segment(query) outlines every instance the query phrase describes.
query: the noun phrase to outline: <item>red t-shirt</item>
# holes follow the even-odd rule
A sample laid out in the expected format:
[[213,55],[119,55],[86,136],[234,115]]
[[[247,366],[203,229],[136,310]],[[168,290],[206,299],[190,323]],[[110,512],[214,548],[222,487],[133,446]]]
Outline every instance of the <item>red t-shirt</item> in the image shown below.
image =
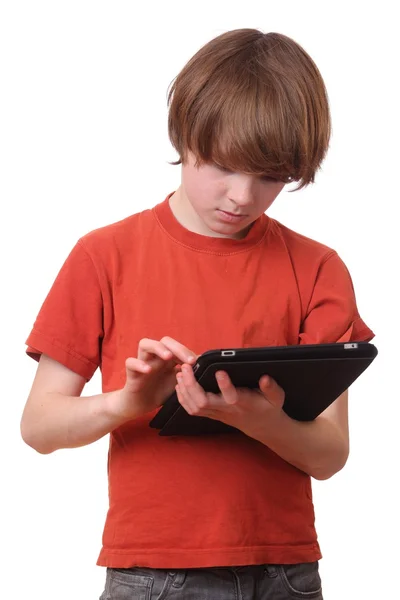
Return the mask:
[[[351,278],[343,262],[333,250],[296,233],[264,215],[256,221],[246,237],[240,240],[205,237],[186,230],[175,220],[167,200],[154,208],[92,232],[80,239],[65,262],[42,307],[27,342],[29,354],[37,359],[42,352],[89,380],[100,366],[104,392],[122,388],[125,382],[125,358],[137,355],[138,341],[144,337],[159,339],[168,334],[199,354],[212,348],[371,340],[374,335],[358,315]],[[148,424],[154,412],[114,430],[110,435],[109,463],[109,506],[98,564],[118,568],[141,566],[157,568],[184,568],[315,561],[321,557],[315,529],[310,477],[276,455],[267,447],[241,433],[199,437],[161,437]]]

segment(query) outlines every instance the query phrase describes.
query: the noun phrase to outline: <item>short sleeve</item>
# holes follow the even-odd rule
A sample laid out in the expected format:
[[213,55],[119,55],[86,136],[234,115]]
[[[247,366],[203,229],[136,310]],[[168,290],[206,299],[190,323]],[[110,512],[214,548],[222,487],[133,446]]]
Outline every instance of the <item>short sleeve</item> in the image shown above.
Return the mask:
[[305,319],[302,324],[300,332],[300,344],[332,343],[354,341],[370,341],[375,335],[362,319],[358,312],[352,280],[347,268],[336,252],[331,252],[320,266]]
[[38,361],[42,353],[47,355],[88,380],[92,377],[100,363],[101,342],[103,335],[103,307],[101,291],[95,267],[82,242],[78,241],[61,268],[40,310],[27,341],[27,354]]

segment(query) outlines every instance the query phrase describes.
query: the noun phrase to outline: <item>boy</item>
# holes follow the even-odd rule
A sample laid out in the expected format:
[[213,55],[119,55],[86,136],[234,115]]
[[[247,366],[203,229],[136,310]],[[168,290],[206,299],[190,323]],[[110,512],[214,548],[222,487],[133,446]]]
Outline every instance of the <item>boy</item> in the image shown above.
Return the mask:
[[[321,556],[315,529],[310,477],[326,480],[345,465],[349,448],[346,392],[310,424],[293,421],[282,410],[284,392],[270,377],[261,378],[259,391],[235,390],[225,372],[217,375],[221,394],[205,394],[194,378],[192,368],[198,354],[213,348],[372,340],[373,334],[358,314],[351,278],[343,262],[333,250],[294,232],[264,215],[288,181],[298,182],[298,189],[312,182],[327,150],[330,133],[329,107],[323,80],[311,58],[294,41],[282,35],[246,29],[228,32],[207,43],[186,65],[173,84],[169,98],[169,135],[182,163],[182,181],[179,189],[156,207],[90,233],[80,239],[68,257],[42,307],[27,342],[29,355],[40,361],[20,426],[24,440],[41,453],[88,444],[110,433],[109,470],[109,506],[98,564],[108,567],[103,599],[121,600],[130,598],[247,599],[323,598],[317,564]],[[175,387],[182,405],[190,414],[208,416],[237,427],[238,434],[164,438],[148,426],[150,420]],[[85,384],[100,366],[103,394],[80,399]]]

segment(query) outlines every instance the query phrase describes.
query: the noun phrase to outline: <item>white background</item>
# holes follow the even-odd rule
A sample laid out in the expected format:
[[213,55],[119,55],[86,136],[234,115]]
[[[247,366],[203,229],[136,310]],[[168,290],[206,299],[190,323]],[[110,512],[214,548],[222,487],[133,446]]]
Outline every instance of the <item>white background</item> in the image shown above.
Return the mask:
[[[314,483],[317,526],[324,557],[320,564],[326,600],[385,599],[398,594],[399,528],[399,452],[398,443],[399,395],[398,374],[399,302],[399,273],[398,226],[394,215],[399,203],[398,162],[398,57],[393,2],[232,2],[224,1],[136,3],[132,1],[5,1],[0,7],[0,107],[1,345],[1,510],[0,558],[2,597],[15,599],[84,600],[98,597],[103,589],[104,569],[95,566],[107,504],[106,462],[107,438],[83,449],[60,451],[44,457],[23,444],[19,435],[19,421],[35,370],[35,363],[24,355],[24,343],[43,300],[60,266],[80,235],[162,201],[179,184],[179,168],[167,164],[176,158],[167,138],[166,88],[188,59],[205,42],[228,29],[250,27],[287,34],[301,43],[319,65],[330,94],[334,131],[330,152],[314,186],[292,195],[284,191],[269,214],[302,233],[336,248],[353,275],[360,313],[374,331],[380,353],[373,366],[351,387],[351,456],[345,469],[329,481]],[[100,382],[97,374],[84,393],[98,393]]]

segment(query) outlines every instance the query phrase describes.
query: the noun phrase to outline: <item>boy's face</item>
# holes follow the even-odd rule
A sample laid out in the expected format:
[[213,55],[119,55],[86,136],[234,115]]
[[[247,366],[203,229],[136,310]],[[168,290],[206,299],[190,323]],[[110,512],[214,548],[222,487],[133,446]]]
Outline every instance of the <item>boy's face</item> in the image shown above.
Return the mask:
[[182,166],[182,185],[179,191],[184,203],[183,211],[181,215],[183,225],[201,234],[216,237],[240,238],[244,236],[253,222],[263,214],[272,204],[285,185],[281,182],[267,178],[224,170],[213,164],[205,164],[197,166],[195,156],[190,153]]

